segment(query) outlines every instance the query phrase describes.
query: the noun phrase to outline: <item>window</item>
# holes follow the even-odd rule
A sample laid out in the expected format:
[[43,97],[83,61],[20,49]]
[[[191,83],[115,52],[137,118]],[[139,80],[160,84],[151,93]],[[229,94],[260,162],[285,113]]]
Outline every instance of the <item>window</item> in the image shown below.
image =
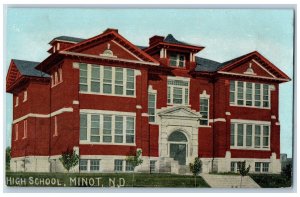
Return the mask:
[[156,110],[156,94],[150,93],[148,93],[148,108],[149,122],[155,122]]
[[255,162],[255,172],[261,172],[261,163],[259,162]]
[[91,120],[90,141],[93,142],[100,142],[100,116],[97,114],[91,114]]
[[263,107],[269,107],[269,86],[265,84],[263,84]]
[[27,101],[27,90],[24,91],[23,102]]
[[18,124],[15,124],[15,141],[18,140]]
[[243,146],[243,142],[244,138],[243,133],[244,133],[243,128],[243,124],[237,124],[238,132],[237,136],[238,135],[237,139],[238,137],[237,142],[237,146]]
[[100,84],[101,86],[100,79],[100,67],[96,65],[92,65],[91,68],[91,79],[90,83],[91,91],[92,92],[100,93]]
[[270,127],[271,126],[267,125],[244,123],[231,123],[230,134],[230,146],[233,148],[242,148],[263,149],[269,149],[270,147]]
[[264,172],[262,173],[266,172],[269,172],[269,163],[267,162],[255,162],[255,172]]
[[17,96],[15,100],[15,106],[16,108],[19,104],[19,97]]
[[236,172],[236,162],[231,162],[230,171],[232,172]]
[[241,162],[233,161],[235,162],[231,162],[230,165],[230,171],[233,172],[237,173],[239,170],[242,164]]
[[112,92],[112,67],[110,67],[104,66],[104,71],[103,86],[103,93],[111,94]]
[[168,104],[181,104],[188,105],[189,103],[189,81],[172,79],[168,79]]
[[256,83],[255,84],[255,105],[256,107],[260,107],[261,105],[261,85]]
[[24,120],[24,128],[23,139],[27,138],[27,120]]
[[230,131],[231,129],[230,135],[230,140],[231,138],[230,142],[230,145],[233,146],[235,145],[235,124],[231,124],[231,126]]
[[264,108],[269,108],[270,106],[270,85],[266,84],[262,84],[249,82],[235,81],[230,81],[230,104],[233,105],[246,106]]
[[100,171],[100,160],[97,160],[94,159],[90,160],[90,171]]
[[209,123],[209,98],[200,96],[200,113],[202,116],[202,118],[200,120],[200,125],[208,125]]
[[87,114],[80,114],[80,140],[87,140],[87,124],[88,126],[87,121]]
[[79,168],[80,172],[99,172],[100,170],[100,160],[98,159],[80,159],[79,164]]
[[126,143],[134,143],[134,118],[132,117],[126,117]]
[[117,172],[122,172],[123,170],[123,160],[114,160],[114,171]]
[[88,171],[88,160],[84,159],[80,159],[79,166],[80,171]]
[[116,67],[105,66],[90,64],[80,63],[79,65],[80,75],[80,79],[79,83],[80,87],[80,92],[85,93],[85,92],[90,93],[99,94],[118,95],[135,96],[135,72],[133,69]]
[[94,113],[80,113],[80,143],[105,144],[134,144],[135,140],[135,117],[130,116],[114,115]]
[[230,171],[232,172],[236,172],[234,173],[238,172],[238,162],[232,162],[230,163],[231,167],[230,165]]
[[123,143],[123,136],[124,138],[123,131],[123,116],[116,116],[115,119],[115,143]]
[[112,142],[112,117],[109,115],[104,115],[103,118],[103,142]]
[[265,172],[269,172],[269,163],[263,162],[262,165],[262,171]]
[[181,54],[171,53],[170,56],[169,65],[173,67],[177,67],[181,68],[185,67],[185,56]]
[[253,128],[252,130],[252,125],[246,125],[246,146],[248,147],[252,147],[252,134]]
[[123,95],[123,89],[124,91],[123,84],[123,69],[121,68],[115,68],[115,94],[119,95]]
[[259,125],[255,125],[255,147],[259,148],[261,144],[261,126]]
[[230,103],[233,103],[234,105],[235,101],[235,81],[230,81]]
[[150,160],[150,173],[152,173],[156,171],[156,161],[154,160]]
[[263,139],[262,137],[263,141],[263,146],[264,148],[268,148],[269,146],[269,126],[263,126]]
[[87,64],[79,64],[80,74],[80,79],[79,83],[80,87],[80,91],[85,92],[89,91],[88,90],[88,75]]
[[126,171],[134,171],[134,169],[132,163],[131,163],[128,161],[126,161]]
[[244,105],[244,83],[242,82],[237,82],[237,104],[240,105]]
[[135,89],[135,83],[134,70],[130,69],[126,69],[127,71],[127,76],[126,91],[126,95],[134,95]]
[[252,83],[248,83],[247,81],[246,86],[246,106],[252,106],[253,94],[253,92]]

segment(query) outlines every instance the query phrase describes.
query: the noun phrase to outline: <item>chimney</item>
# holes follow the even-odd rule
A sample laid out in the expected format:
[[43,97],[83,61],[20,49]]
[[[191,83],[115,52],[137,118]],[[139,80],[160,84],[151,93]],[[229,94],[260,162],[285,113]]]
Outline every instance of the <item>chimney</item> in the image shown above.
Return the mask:
[[163,36],[158,36],[156,35],[150,38],[149,39],[149,44],[150,46],[155,44],[159,42],[161,42],[165,39],[164,38]]
[[118,29],[111,28],[107,28],[103,33],[112,32],[113,31],[117,33],[118,33]]

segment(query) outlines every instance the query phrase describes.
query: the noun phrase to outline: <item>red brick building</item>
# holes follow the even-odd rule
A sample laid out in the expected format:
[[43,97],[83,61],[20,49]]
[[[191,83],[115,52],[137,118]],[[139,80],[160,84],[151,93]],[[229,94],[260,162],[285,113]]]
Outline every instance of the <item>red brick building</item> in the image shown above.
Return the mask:
[[143,164],[136,171],[184,173],[188,171],[188,164],[198,156],[203,163],[202,172],[207,173],[213,171],[222,172],[237,171],[237,161],[245,161],[252,166],[250,171],[260,173],[268,172],[280,173],[280,129],[278,109],[279,84],[290,80],[288,76],[281,71],[257,51],[252,52],[237,58],[221,63],[199,57],[204,47],[179,41],[171,35],[150,37],[148,47],[136,46],[122,36],[114,29],[107,29],[101,34],[88,39],[83,39],[64,36],[55,38],[49,43],[51,47],[48,51],[51,55],[42,62],[33,62],[21,60],[11,60],[7,78],[7,91],[13,95],[12,154],[11,171],[35,171],[58,172],[64,170],[58,158],[68,149],[74,149],[80,156],[80,165],[72,170],[84,172],[97,172],[132,171],[131,167],[125,160],[126,156],[138,149],[142,149]]

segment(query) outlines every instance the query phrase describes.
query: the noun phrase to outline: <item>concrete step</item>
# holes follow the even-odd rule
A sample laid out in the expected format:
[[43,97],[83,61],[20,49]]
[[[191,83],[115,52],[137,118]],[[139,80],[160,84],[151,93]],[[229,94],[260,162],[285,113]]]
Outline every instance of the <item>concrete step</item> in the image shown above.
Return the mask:
[[203,179],[212,187],[215,188],[260,188],[260,187],[252,178],[248,176],[244,176],[242,179],[242,186],[241,183],[241,176],[235,175],[218,175],[206,174],[202,174]]

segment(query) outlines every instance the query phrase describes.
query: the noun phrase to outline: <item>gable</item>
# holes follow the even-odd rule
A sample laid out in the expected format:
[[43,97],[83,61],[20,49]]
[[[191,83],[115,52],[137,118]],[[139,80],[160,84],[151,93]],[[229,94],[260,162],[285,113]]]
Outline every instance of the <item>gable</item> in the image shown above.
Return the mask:
[[63,50],[65,51],[79,53],[93,56],[103,54],[104,51],[108,50],[113,54],[109,57],[117,59],[117,58],[122,59],[132,60],[149,63],[155,64],[159,65],[159,62],[142,50],[130,42],[119,34],[118,35],[118,30],[108,29],[101,34],[91,38],[78,43]]
[[11,61],[8,72],[6,78],[6,89],[7,89],[13,85],[21,76],[21,74],[17,68],[13,61]]
[[274,78],[275,76],[275,75],[271,73],[268,69],[264,68],[259,62],[254,59],[251,59],[241,64],[236,66],[231,69],[228,69],[228,72],[230,72],[238,74],[254,75],[257,76]]
[[289,81],[290,79],[288,76],[279,69],[272,63],[259,53],[256,51],[250,53],[231,60],[224,63],[223,62],[218,72],[218,73],[225,74],[229,74],[236,75],[253,77],[260,78],[270,79],[282,81]]
[[183,106],[177,106],[163,110],[157,114],[161,115],[160,116],[174,117],[189,118],[200,118],[201,116],[200,114],[194,111],[193,111],[187,107]]
[[22,80],[25,79],[32,78],[36,78],[49,79],[49,75],[43,72],[38,70],[35,68],[39,63],[40,62],[36,62],[23,60],[12,59],[10,64],[8,72],[6,78],[6,88],[7,92],[13,91],[12,90],[16,84],[21,83]]
[[94,43],[93,46],[91,46],[81,51],[79,51],[80,53],[92,55],[105,55],[105,51],[106,52],[110,51],[112,57],[126,59],[131,60],[135,60],[142,61],[142,59],[137,56],[133,53],[114,40],[109,40],[109,41]]

